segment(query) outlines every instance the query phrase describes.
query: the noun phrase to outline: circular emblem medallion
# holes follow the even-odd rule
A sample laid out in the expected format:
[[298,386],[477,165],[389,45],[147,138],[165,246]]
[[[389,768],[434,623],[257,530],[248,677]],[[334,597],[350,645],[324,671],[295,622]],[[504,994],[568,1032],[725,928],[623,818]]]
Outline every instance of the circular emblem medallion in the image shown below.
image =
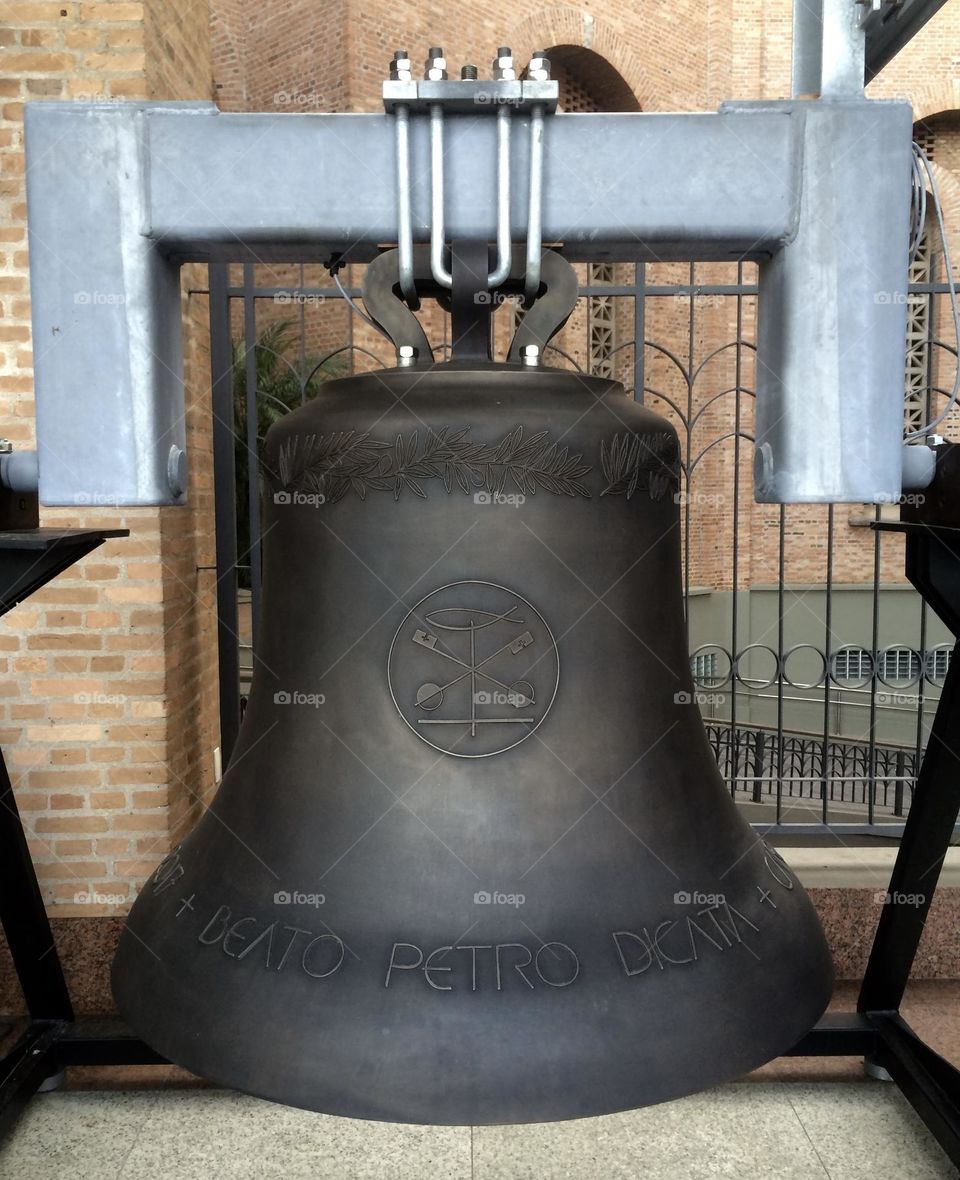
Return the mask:
[[527,600],[503,586],[483,581],[460,581],[439,588],[419,601],[403,620],[392,641],[388,658],[388,685],[398,712],[415,734],[434,749],[460,758],[487,757],[510,749],[526,739],[542,722],[553,704],[558,685],[559,663],[555,638],[542,616]]

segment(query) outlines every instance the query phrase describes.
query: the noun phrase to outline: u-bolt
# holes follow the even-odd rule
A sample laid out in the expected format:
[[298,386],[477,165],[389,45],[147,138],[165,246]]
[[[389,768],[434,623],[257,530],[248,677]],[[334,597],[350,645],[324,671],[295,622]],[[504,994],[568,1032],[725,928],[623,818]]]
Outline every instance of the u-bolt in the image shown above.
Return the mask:
[[[433,104],[430,109],[431,139],[431,272],[438,285],[448,288],[452,287],[452,276],[444,263],[445,235],[444,212],[444,119],[441,104]],[[510,188],[510,109],[505,106],[497,110],[497,262],[495,270],[487,275],[486,286],[491,289],[503,283],[509,275],[511,263]]]
[[431,167],[431,227],[430,250],[431,271],[435,282],[440,286],[448,289],[452,288],[452,274],[444,265],[444,180],[443,165],[444,143],[444,123],[442,106],[436,102],[430,108]]
[[535,298],[540,286],[542,243],[542,195],[544,110],[542,104],[535,104],[531,109],[529,155],[529,178],[527,240],[524,296],[528,302]]
[[487,276],[487,288],[492,289],[503,283],[508,277],[511,266],[510,183],[510,147],[511,117],[510,108],[504,105],[497,109],[497,268]]
[[409,108],[405,105],[399,105],[395,111],[396,162],[398,227],[398,258],[399,282],[402,295],[408,305],[416,306],[417,296],[414,277],[409,138]]

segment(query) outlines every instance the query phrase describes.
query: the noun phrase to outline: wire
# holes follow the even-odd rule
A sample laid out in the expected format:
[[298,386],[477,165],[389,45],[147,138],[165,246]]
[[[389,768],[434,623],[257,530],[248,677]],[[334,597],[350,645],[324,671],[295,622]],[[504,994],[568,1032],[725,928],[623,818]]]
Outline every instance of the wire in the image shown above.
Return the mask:
[[925,180],[918,153],[920,149],[918,143],[913,143],[911,161],[912,184],[910,217],[911,227],[909,257],[910,264],[914,263],[921,247],[925,225],[927,194]]
[[911,442],[923,438],[943,422],[954,408],[960,395],[960,314],[942,207],[936,181],[930,161],[922,147],[913,143],[914,161],[924,191],[923,202],[924,216],[926,211],[926,188],[929,187],[941,240],[957,346],[957,368],[951,393],[943,410],[922,427],[905,435],[905,442]]
[[335,269],[331,271],[334,282],[340,294],[354,313],[386,339],[393,343],[392,339],[385,330],[380,327],[374,320],[361,309],[357,305],[341,284],[338,271],[339,270]]

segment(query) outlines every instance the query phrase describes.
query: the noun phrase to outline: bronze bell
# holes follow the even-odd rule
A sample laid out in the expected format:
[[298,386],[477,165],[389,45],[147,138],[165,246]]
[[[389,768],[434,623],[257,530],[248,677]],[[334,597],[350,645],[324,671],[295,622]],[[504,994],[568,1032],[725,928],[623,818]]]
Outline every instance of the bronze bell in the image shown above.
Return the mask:
[[696,707],[682,620],[677,436],[668,422],[629,399],[618,383],[547,368],[471,361],[377,372],[328,383],[320,397],[274,425],[267,440],[262,629],[256,674],[236,753],[209,813],[149,881],[134,905],[113,967],[120,1012],[138,1034],[170,1060],[239,1090],[337,1115],[432,1124],[479,1124],[562,1119],[618,1111],[675,1097],[741,1075],[792,1047],[826,1009],[832,982],[830,956],[813,906],[784,861],[744,822],[721,779]]

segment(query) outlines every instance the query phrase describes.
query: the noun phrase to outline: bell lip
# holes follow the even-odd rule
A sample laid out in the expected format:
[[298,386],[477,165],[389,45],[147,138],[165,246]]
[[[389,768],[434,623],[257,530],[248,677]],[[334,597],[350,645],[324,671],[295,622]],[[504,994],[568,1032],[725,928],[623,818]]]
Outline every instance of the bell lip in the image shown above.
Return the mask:
[[117,986],[117,964],[121,954],[119,946],[111,968],[111,990],[121,1017],[130,1029],[168,1062],[219,1088],[227,1089],[279,1105],[334,1117],[409,1126],[441,1126],[458,1127],[534,1125],[584,1120],[657,1106],[722,1085],[736,1082],[787,1053],[811,1030],[827,1011],[835,986],[835,970],[828,950],[828,969],[824,976],[825,994],[812,1006],[813,1016],[806,1015],[790,1033],[777,1041],[772,1052],[767,1049],[732,1074],[727,1071],[710,1074],[693,1087],[687,1086],[663,1094],[648,1102],[627,1101],[622,1105],[607,1105],[565,1114],[561,1112],[540,1117],[450,1119],[401,1117],[394,1113],[355,1112],[307,1103],[295,1095],[288,1096],[238,1084],[216,1070],[209,1071],[190,1064],[189,1053],[168,1053],[161,1037],[155,1039],[140,1032],[136,1020],[128,1011]]

